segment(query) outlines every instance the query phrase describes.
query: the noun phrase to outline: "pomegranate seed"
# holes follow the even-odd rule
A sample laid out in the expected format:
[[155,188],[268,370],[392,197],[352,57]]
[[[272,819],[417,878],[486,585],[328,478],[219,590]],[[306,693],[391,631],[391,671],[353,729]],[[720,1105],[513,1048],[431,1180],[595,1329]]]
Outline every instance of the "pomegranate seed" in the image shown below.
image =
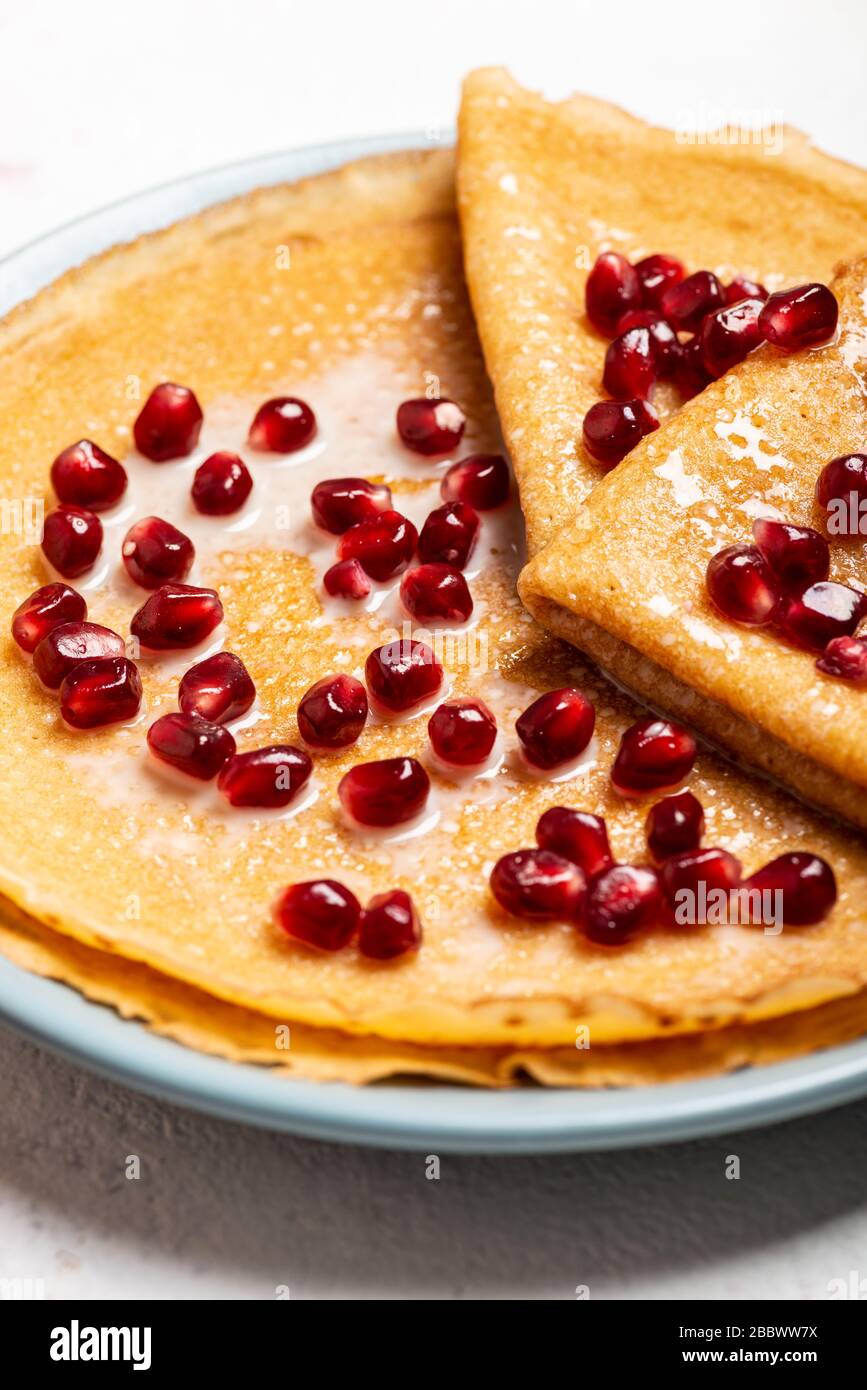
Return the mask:
[[782,894],[782,913],[784,922],[790,925],[810,925],[818,922],[830,911],[836,900],[837,893],[834,873],[828,863],[818,856],[807,852],[785,853],[769,862],[744,881],[742,886],[748,893],[754,890]]
[[577,758],[590,742],[595,727],[595,710],[593,705],[579,689],[563,688],[545,693],[533,702],[518,718],[515,726],[526,760],[535,767],[546,770],[554,769]]
[[536,828],[536,840],[541,849],[550,851],[578,865],[589,881],[612,866],[613,862],[605,820],[590,813],[559,806],[551,808],[541,816]]
[[673,376],[680,358],[681,349],[678,337],[669,323],[657,311],[643,309],[628,312],[620,321],[617,330],[619,337],[637,328],[645,328],[649,333],[656,373],[662,380]]
[[147,732],[147,743],[151,752],[157,759],[194,778],[206,781],[215,777],[224,764],[236,751],[235,739],[226,727],[210,722],[195,714],[169,713],[156,720]]
[[356,559],[368,575],[377,582],[386,582],[405,569],[415,551],[418,535],[413,523],[397,511],[387,509],[374,519],[350,527],[339,540],[337,552],[339,559]]
[[662,294],[659,307],[664,316],[678,331],[697,332],[705,316],[723,305],[724,297],[722,286],[716,275],[706,270],[698,270],[678,283],[669,285]]
[[655,352],[649,329],[645,327],[633,327],[616,338],[609,344],[605,356],[603,376],[603,386],[614,397],[620,399],[647,398],[655,383],[657,372]]
[[340,674],[321,679],[306,692],[299,703],[297,714],[299,730],[306,744],[317,749],[342,749],[356,742],[362,732],[368,716],[368,700],[366,691],[361,682],[349,675]]
[[268,400],[258,409],[249,430],[248,442],[251,447],[261,452],[291,453],[305,447],[316,434],[317,424],[314,412],[303,400],[291,397],[279,397]]
[[370,653],[365,664],[365,680],[374,706],[389,713],[402,713],[426,702],[437,694],[443,683],[443,668],[428,645],[413,639],[403,639],[381,646]]
[[133,615],[130,627],[131,632],[145,648],[153,650],[180,649],[197,646],[219,625],[223,618],[223,609],[217,592],[211,589],[174,583],[161,585]]
[[419,557],[425,563],[436,563],[445,564],[460,570],[464,569],[476,544],[480,524],[478,515],[472,507],[459,501],[446,503],[429,514],[419,535],[418,548]]
[[696,335],[681,348],[674,372],[674,382],[678,389],[686,399],[690,399],[704,390],[712,379],[705,365],[700,333]]
[[360,825],[383,828],[406,822],[417,816],[426,804],[430,788],[429,777],[422,765],[412,757],[399,757],[356,765],[345,774],[338,785],[338,796],[347,814]]
[[43,552],[55,570],[66,577],[76,577],[91,569],[102,547],[103,529],[100,519],[94,512],[77,506],[63,505],[48,513],[44,519],[42,546]]
[[867,642],[862,638],[844,636],[832,639],[816,662],[817,669],[828,675],[847,680],[855,684],[867,684]]
[[323,585],[327,593],[333,597],[356,601],[363,600],[370,595],[372,586],[359,561],[355,559],[338,561],[326,571],[323,577]]
[[291,803],[309,779],[312,769],[311,759],[305,751],[290,745],[270,745],[247,752],[236,753],[225,762],[218,776],[217,788],[233,807],[280,808]]
[[401,889],[374,896],[362,913],[359,934],[359,951],[367,958],[379,960],[390,960],[417,950],[421,943],[421,927],[410,895]]
[[180,681],[178,692],[178,701],[181,711],[186,714],[199,716],[210,723],[223,724],[240,718],[252,707],[256,694],[254,683],[241,659],[231,652],[220,652],[204,659],[188,669]]
[[669,255],[655,253],[644,258],[636,263],[635,268],[641,282],[644,302],[651,308],[659,309],[663,293],[669,286],[680,283],[684,278],[686,273],[685,268],[681,261]]
[[274,921],[292,939],[323,951],[336,951],[345,947],[357,932],[361,918],[361,906],[354,894],[338,881],[326,879],[302,882],[286,888],[274,906]]
[[193,392],[186,387],[168,382],[155,386],[134,423],[134,439],[138,451],[153,462],[162,462],[188,455],[195,448],[199,438],[203,419],[202,410]]
[[83,662],[103,658],[125,656],[124,638],[110,629],[93,623],[75,621],[60,624],[49,631],[36,648],[34,654],[34,670],[41,681],[48,689],[58,689],[71,670]]
[[737,303],[744,299],[758,299],[764,302],[768,297],[768,292],[762,284],[741,276],[735,278],[724,289],[725,304],[729,305]]
[[649,848],[654,860],[661,861],[671,856],[698,849],[704,830],[704,815],[702,805],[690,791],[684,790],[659,800],[649,811],[646,823],[646,835]]
[[652,408],[646,402],[636,398],[629,401],[600,401],[593,405],[584,417],[583,426],[583,443],[594,460],[614,466],[639,443],[642,437],[658,427],[659,421]]
[[133,662],[124,657],[109,657],[81,662],[74,667],[64,679],[60,689],[61,714],[66,723],[77,729],[90,729],[134,718],[140,707],[142,695],[142,683],[138,669]]
[[66,584],[54,583],[39,588],[26,599],[16,610],[12,619],[11,629],[14,639],[25,652],[32,653],[48,633],[58,625],[83,621],[87,614],[87,607],[84,597]]
[[510,486],[509,469],[505,459],[500,455],[479,454],[470,456],[451,465],[443,476],[440,489],[442,498],[448,502],[461,501],[478,511],[493,510],[505,503],[509,496]]
[[736,544],[725,548],[713,556],[707,567],[706,584],[710,599],[723,616],[735,622],[760,626],[770,621],[779,601],[780,593],[777,581],[766,559],[756,545]]
[[682,892],[692,893],[694,900],[701,892],[703,883],[705,895],[715,890],[729,891],[740,884],[742,868],[740,861],[730,853],[718,848],[688,850],[667,858],[660,871],[660,877],[663,891],[671,907],[679,906],[677,895]]
[[827,509],[834,502],[848,502],[853,492],[858,503],[867,498],[867,454],[849,454],[831,460],[823,469],[818,478],[816,490],[817,501]]
[[596,877],[590,886],[584,922],[584,934],[597,945],[620,945],[645,925],[649,925],[661,914],[662,900],[657,873],[651,868],[626,864],[613,866]]
[[757,298],[749,298],[716,310],[705,317],[699,334],[704,365],[712,378],[719,378],[743,359],[762,342],[763,337],[758,323],[763,301]]
[[453,401],[446,399],[428,399],[423,397],[405,401],[399,407],[397,413],[397,431],[403,443],[415,452],[426,456],[443,455],[457,447],[464,433],[466,418],[460,407]]
[[867,612],[867,596],[845,585],[830,581],[812,584],[802,594],[791,597],[782,605],[775,616],[775,624],[783,635],[795,644],[813,651],[822,652],[833,638],[852,635]]
[[672,720],[648,719],[634,723],[622,736],[618,753],[611,771],[611,780],[616,790],[625,796],[639,796],[671,786],[675,786],[687,776],[693,767],[697,750],[695,740],[686,728]]
[[476,767],[484,764],[489,757],[496,741],[497,727],[494,715],[480,699],[457,699],[440,704],[428,721],[428,733],[435,754],[443,763],[458,767]]
[[191,495],[194,506],[202,514],[216,516],[228,515],[237,512],[245,503],[252,489],[253,479],[245,463],[237,454],[227,451],[218,451],[207,458],[196,471],[191,489]]
[[446,564],[424,564],[409,571],[403,576],[400,586],[401,601],[408,614],[418,622],[433,624],[459,624],[468,621],[473,611],[473,601],[465,578],[459,571]]
[[127,489],[127,475],[122,465],[90,440],[83,439],[60,452],[51,466],[51,483],[60,502],[77,505],[99,513],[115,505]]
[[612,337],[616,331],[618,322],[627,311],[641,307],[643,302],[642,281],[636,269],[619,253],[608,251],[599,255],[588,276],[585,292],[586,312],[594,326],[607,337]]
[[383,512],[392,510],[392,495],[388,486],[372,484],[363,478],[351,477],[322,481],[314,487],[311,497],[311,505],[314,522],[321,528],[334,535],[341,535],[351,527],[365,521],[373,520]]
[[527,849],[504,855],[496,862],[490,877],[490,886],[496,901],[507,912],[515,916],[535,920],[572,920],[580,915],[586,898],[587,888],[585,875],[579,866],[567,859],[546,849]]
[[135,523],[126,534],[122,546],[122,559],[127,572],[131,579],[140,586],[152,590],[170,581],[183,581],[191,569],[195,555],[194,548],[189,538],[168,522],[156,516],[148,516]]
[[830,564],[830,553],[828,544],[824,537],[812,528],[796,526],[768,518],[760,518],[754,521],[752,529],[755,541],[783,589],[789,592],[799,592],[809,585],[828,578]]
[[838,318],[838,302],[827,285],[811,283],[770,295],[763,306],[759,320],[759,328],[767,341],[787,352],[799,350],[825,342],[835,334]]

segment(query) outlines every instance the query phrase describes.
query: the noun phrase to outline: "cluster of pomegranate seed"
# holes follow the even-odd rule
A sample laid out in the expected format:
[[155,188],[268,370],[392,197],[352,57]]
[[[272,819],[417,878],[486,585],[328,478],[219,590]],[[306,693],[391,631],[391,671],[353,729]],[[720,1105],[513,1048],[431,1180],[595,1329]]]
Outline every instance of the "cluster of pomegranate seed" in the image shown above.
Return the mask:
[[343,949],[357,936],[359,952],[367,958],[380,961],[392,960],[416,951],[421,943],[421,926],[410,895],[401,889],[375,895],[364,909],[351,891],[335,880],[321,879],[292,885],[282,892],[273,909],[275,923],[293,940],[322,951],[331,952]]
[[819,654],[816,667],[823,673],[856,683],[867,683],[867,642],[854,634],[867,613],[867,594],[829,578],[830,552],[827,539],[814,529],[762,517],[753,523],[754,544],[740,543],[726,547],[712,556],[706,571],[706,588],[713,605],[725,618],[744,625],[769,627],[794,645]]
[[[559,805],[543,813],[536,827],[537,847],[502,855],[491,872],[490,885],[497,903],[511,915],[534,921],[558,920],[575,923],[589,940],[600,945],[621,945],[641,929],[652,925],[674,926],[676,908],[686,890],[700,911],[712,890],[745,890],[744,904],[762,901],[749,893],[781,892],[784,921],[791,925],[808,925],[823,919],[837,898],[833,872],[823,859],[808,853],[783,854],[744,880],[740,860],[721,848],[701,848],[704,825],[703,807],[687,790],[665,797],[651,808],[646,821],[646,836],[653,864],[620,864],[612,856],[605,820],[595,814]],[[737,918],[760,924],[757,910],[751,909]],[[705,924],[698,918],[691,925]]]
[[598,402],[589,409],[583,423],[583,442],[593,459],[612,468],[647,434],[659,426],[658,418],[649,401],[657,381],[672,380],[685,398],[692,397],[739,362],[764,340],[788,352],[826,341],[836,330],[838,307],[833,293],[823,284],[809,284],[769,296],[763,286],[739,276],[725,287],[713,272],[701,269],[687,276],[685,266],[674,257],[654,253],[633,265],[623,255],[609,250],[599,255],[588,277],[585,292],[586,313],[595,327],[611,340],[605,354],[602,385],[613,399]]

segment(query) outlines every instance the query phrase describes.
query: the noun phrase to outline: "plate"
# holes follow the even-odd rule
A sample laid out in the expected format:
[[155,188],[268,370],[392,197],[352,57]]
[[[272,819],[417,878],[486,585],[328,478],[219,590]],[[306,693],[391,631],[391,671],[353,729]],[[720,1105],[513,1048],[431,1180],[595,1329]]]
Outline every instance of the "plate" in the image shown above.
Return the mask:
[[[22,1034],[103,1075],[157,1097],[226,1118],[323,1139],[428,1152],[534,1153],[608,1149],[680,1140],[771,1123],[835,1106],[867,1095],[867,1039],[799,1059],[704,1081],[636,1089],[581,1092],[530,1088],[502,1093],[437,1084],[380,1084],[362,1088],[287,1080],[263,1068],[236,1064],[203,1055],[155,1035],[63,985],[33,976],[0,957],[0,1018]],[[430,137],[418,132],[309,147],[227,166],[157,188],[70,223],[0,262],[0,315],[87,257],[259,186],[295,180],[370,154],[430,145]]]

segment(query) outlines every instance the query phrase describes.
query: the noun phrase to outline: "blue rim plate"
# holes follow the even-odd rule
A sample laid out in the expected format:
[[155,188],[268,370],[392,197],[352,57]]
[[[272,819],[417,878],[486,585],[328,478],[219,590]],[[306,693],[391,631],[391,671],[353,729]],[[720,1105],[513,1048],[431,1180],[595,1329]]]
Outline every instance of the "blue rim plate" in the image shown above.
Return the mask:
[[[771,1123],[839,1105],[867,1095],[867,1039],[799,1059],[705,1081],[614,1091],[518,1090],[498,1093],[446,1085],[382,1084],[364,1088],[286,1080],[265,1068],[231,1063],[184,1048],[89,1001],[67,986],[33,976],[0,957],[0,1018],[22,1034],[103,1075],[160,1098],[227,1118],[322,1139],[437,1152],[537,1153],[617,1148],[685,1139]],[[0,314],[14,306],[87,257],[259,186],[297,179],[366,155],[432,144],[423,133],[410,133],[327,144],[241,162],[180,180],[125,200],[64,226],[0,262]]]

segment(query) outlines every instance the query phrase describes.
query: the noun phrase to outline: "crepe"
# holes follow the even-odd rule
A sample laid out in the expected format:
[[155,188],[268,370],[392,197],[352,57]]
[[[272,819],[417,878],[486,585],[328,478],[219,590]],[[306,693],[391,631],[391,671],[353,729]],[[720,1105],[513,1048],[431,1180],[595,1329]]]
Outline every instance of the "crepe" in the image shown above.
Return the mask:
[[[467,280],[504,433],[520,486],[531,554],[555,537],[600,480],[601,467],[588,456],[581,441],[581,423],[588,407],[601,397],[605,342],[583,313],[586,276],[600,250],[613,249],[634,260],[656,251],[679,256],[690,271],[708,267],[726,280],[741,273],[774,289],[813,280],[829,281],[838,262],[867,250],[867,174],[812,149],[806,137],[790,128],[769,128],[751,143],[749,131],[734,143],[704,141],[694,132],[657,129],[606,103],[580,95],[555,105],[522,88],[502,69],[482,69],[465,81],[459,124],[458,186]],[[664,418],[680,401],[663,387],[654,399]]]

